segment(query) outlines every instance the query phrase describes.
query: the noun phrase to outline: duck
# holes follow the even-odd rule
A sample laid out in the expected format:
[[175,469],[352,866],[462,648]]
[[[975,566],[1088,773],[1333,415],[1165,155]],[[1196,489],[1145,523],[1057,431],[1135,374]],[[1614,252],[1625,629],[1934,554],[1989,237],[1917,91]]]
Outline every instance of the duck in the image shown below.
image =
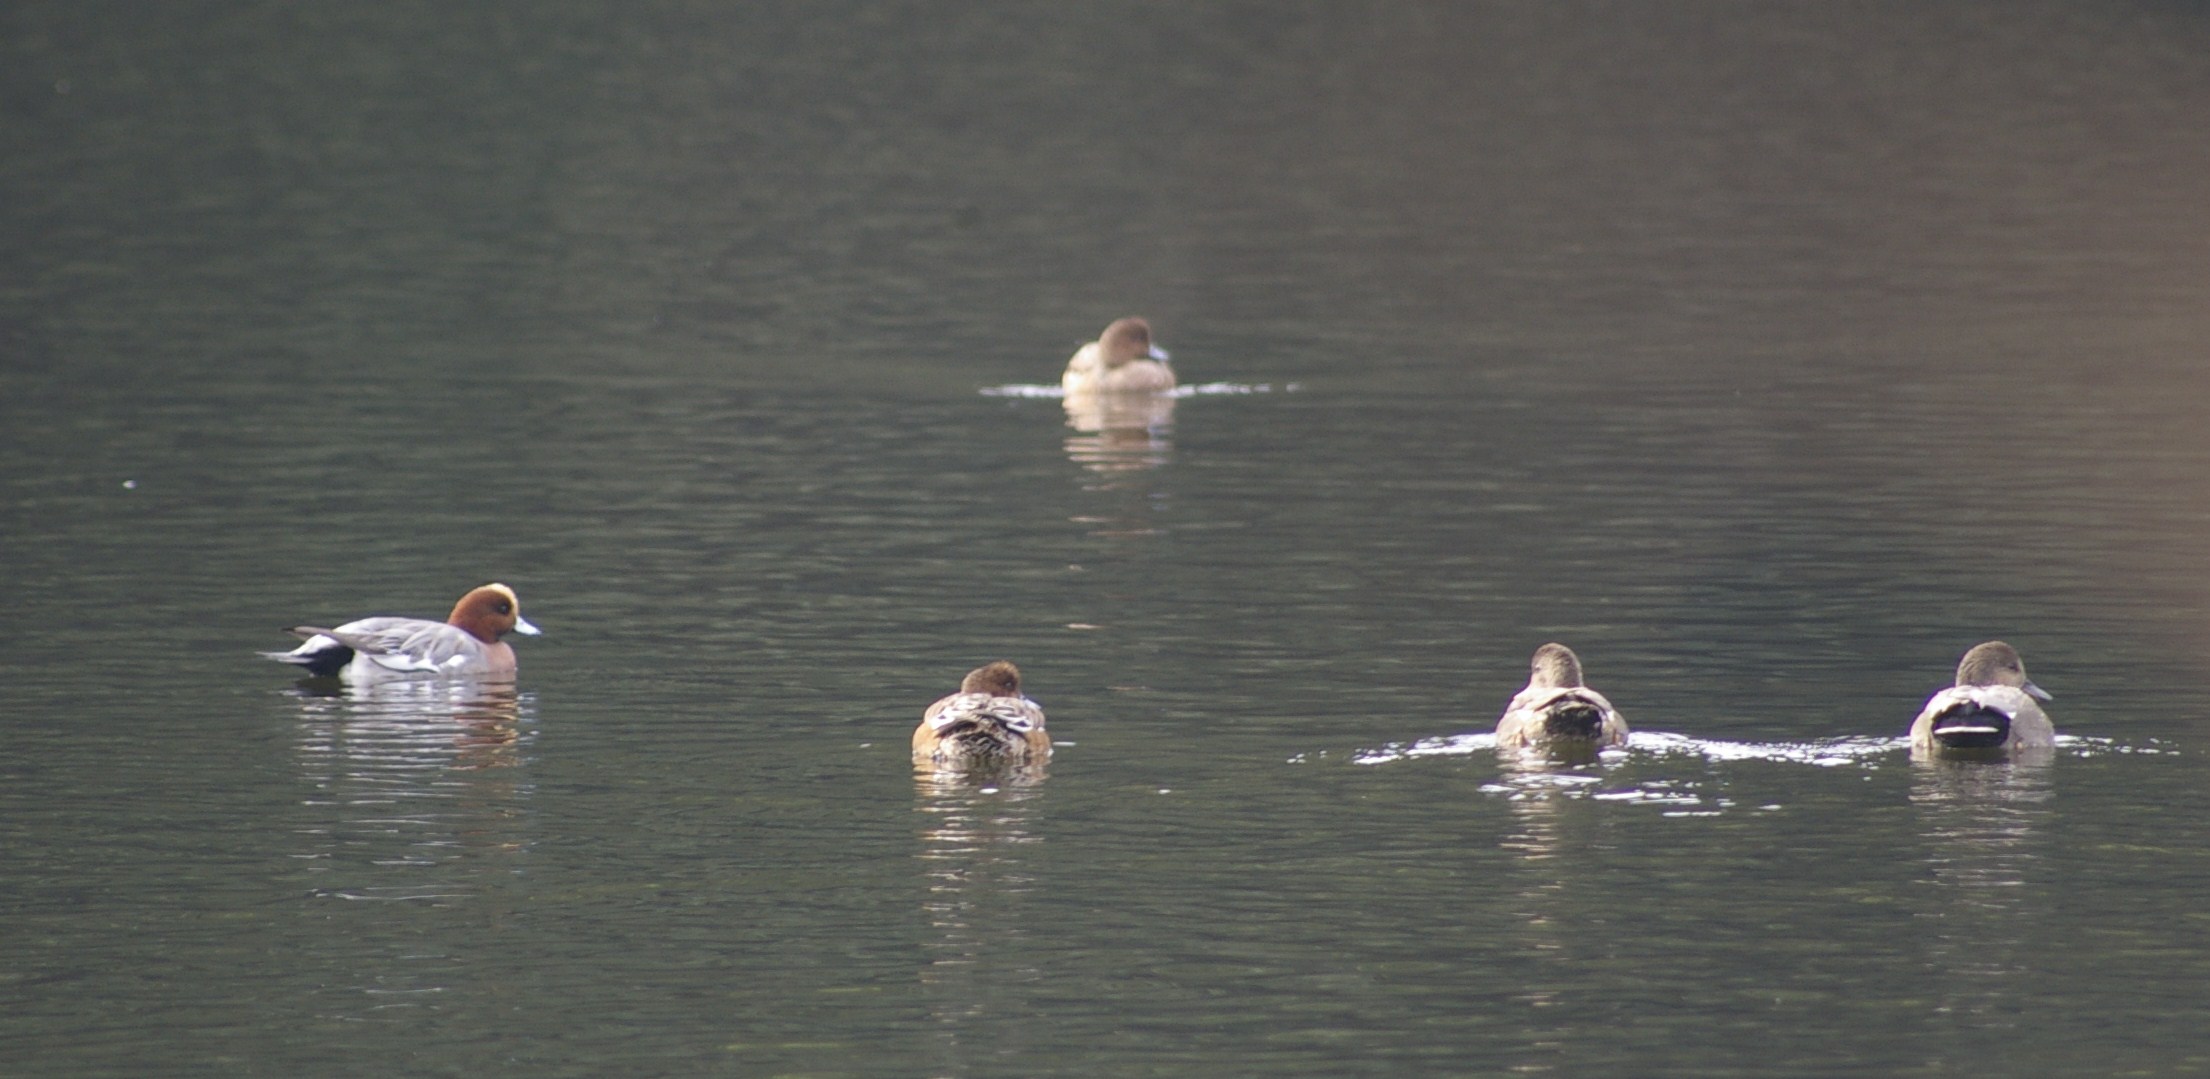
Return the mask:
[[444,622],[380,615],[351,621],[333,628],[294,626],[286,631],[306,640],[290,652],[261,652],[268,659],[304,668],[315,677],[337,676],[347,681],[361,683],[424,675],[461,676],[511,675],[517,667],[514,649],[502,639],[509,633],[537,636],[541,631],[521,616],[519,602],[513,588],[494,582],[473,589],[459,599]]
[[1579,748],[1591,749],[1621,746],[1627,743],[1629,728],[1621,715],[1603,695],[1585,686],[1579,658],[1568,646],[1553,642],[1542,645],[1533,653],[1529,683],[1510,701],[1495,730],[1499,749]]
[[1066,395],[1093,393],[1165,393],[1177,385],[1167,352],[1153,343],[1150,325],[1141,317],[1123,317],[1109,324],[1097,340],[1084,345],[1071,357],[1062,378],[1062,389]]
[[1047,760],[1053,749],[1042,708],[1022,694],[1020,672],[1014,663],[1000,659],[973,670],[964,677],[957,692],[939,699],[927,708],[912,737],[912,755],[916,764],[945,768],[1029,764]]
[[1909,738],[1914,752],[1975,751],[1998,753],[2055,746],[2054,724],[2039,703],[2053,698],[2028,678],[2019,652],[2007,642],[1989,640],[1966,651],[1957,668],[1954,685],[1932,694],[1910,728]]

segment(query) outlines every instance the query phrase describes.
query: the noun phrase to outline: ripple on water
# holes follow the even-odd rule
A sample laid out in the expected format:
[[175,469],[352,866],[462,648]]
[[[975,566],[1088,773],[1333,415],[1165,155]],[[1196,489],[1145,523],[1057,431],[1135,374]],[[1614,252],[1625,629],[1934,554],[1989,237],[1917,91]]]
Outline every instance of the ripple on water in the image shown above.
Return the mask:
[[[1628,746],[1604,750],[1592,760],[1565,764],[1537,755],[1504,754],[1500,758],[1502,775],[1479,788],[1484,794],[1516,801],[1570,798],[1661,807],[1665,816],[1717,816],[1738,806],[1725,792],[1725,780],[1702,770],[1693,775],[1651,776],[1648,770],[1689,759],[1706,764],[1765,762],[1824,768],[1853,767],[1868,770],[1910,763],[1908,738],[1860,736],[1797,741],[1749,742],[1697,738],[1673,733],[1640,731],[1631,733]],[[1428,757],[1464,756],[1497,750],[1493,733],[1466,733],[1355,750],[1349,760],[1356,765],[1387,765]],[[2108,738],[2059,735],[2058,754],[2079,758],[2118,754],[2175,755],[2177,748],[2155,740],[2124,742]],[[1322,754],[1293,757],[1290,763],[1309,763]],[[1782,808],[1776,804],[1759,804],[1751,809],[1770,812]]]
[[[1225,382],[1214,382],[1179,386],[1163,395],[1175,398],[1202,396],[1235,396],[1274,393],[1293,393],[1301,390],[1301,383],[1285,383],[1278,388],[1268,383],[1253,384]],[[1066,394],[1059,384],[1010,384],[983,388],[979,392],[983,396],[1028,398],[1063,398]]]
[[[1687,756],[1712,761],[1765,761],[1829,767],[1852,765],[1875,767],[1897,754],[1908,754],[1908,738],[1859,736],[1798,741],[1746,742],[1698,738],[1673,733],[1632,731],[1626,749],[1606,749],[1598,758],[1605,765],[1645,757]],[[1428,756],[1460,756],[1497,749],[1493,733],[1469,733],[1429,738],[1354,751],[1350,762],[1362,765],[1389,764]],[[2177,755],[2176,747],[2152,738],[2131,743],[2103,737],[2058,735],[2057,748],[2067,756],[2086,757],[2117,754]],[[1302,764],[1308,757],[1301,756],[1291,761]]]

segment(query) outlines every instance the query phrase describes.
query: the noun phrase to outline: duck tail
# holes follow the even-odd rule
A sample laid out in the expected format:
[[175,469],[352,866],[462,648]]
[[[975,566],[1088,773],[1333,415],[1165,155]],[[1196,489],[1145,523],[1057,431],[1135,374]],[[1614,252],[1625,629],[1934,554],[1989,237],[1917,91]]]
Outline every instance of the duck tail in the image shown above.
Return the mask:
[[327,635],[330,632],[313,627],[289,627],[286,631],[305,638],[308,642],[296,649],[286,652],[263,652],[258,654],[273,661],[304,667],[312,676],[327,677],[335,675],[353,660],[355,654],[354,649]]
[[1593,703],[1576,699],[1568,699],[1553,706],[1544,716],[1543,724],[1546,735],[1553,738],[1584,740],[1597,738],[1601,734],[1604,722],[1604,711]]
[[1941,746],[1954,749],[1988,749],[2002,746],[2010,735],[2011,717],[1998,710],[1968,704],[1953,708],[1936,716],[1932,724],[1932,737]]
[[982,758],[1004,756],[1009,752],[1011,739],[1002,725],[984,720],[966,718],[949,725],[939,732],[941,740],[945,744],[957,746],[963,755]]

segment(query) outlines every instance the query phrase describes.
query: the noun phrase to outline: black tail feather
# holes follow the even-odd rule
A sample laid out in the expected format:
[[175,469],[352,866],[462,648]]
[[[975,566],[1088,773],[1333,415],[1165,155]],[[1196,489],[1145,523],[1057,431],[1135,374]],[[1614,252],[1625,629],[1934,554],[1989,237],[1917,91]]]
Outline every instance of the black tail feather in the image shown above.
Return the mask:
[[330,646],[307,653],[291,652],[262,653],[271,659],[305,668],[310,675],[317,677],[328,677],[336,675],[350,663],[355,655],[355,650],[348,646],[334,643]]
[[2011,718],[1996,710],[1974,707],[1961,707],[1937,716],[1932,723],[1932,737],[1944,747],[1960,749],[1996,748],[2002,746],[2010,735]]
[[1593,740],[1601,735],[1604,717],[1602,710],[1594,705],[1580,701],[1571,700],[1562,702],[1550,709],[1544,717],[1543,728],[1547,737],[1559,739]]

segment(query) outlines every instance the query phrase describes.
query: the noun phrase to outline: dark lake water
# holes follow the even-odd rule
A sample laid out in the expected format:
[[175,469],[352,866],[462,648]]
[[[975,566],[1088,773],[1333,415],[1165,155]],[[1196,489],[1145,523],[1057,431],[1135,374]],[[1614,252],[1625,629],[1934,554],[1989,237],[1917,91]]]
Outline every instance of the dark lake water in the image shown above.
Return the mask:
[[[13,5],[0,22],[0,1073],[14,1075],[2170,1075],[2210,1073],[2210,363],[2210,9],[2195,3],[2038,4],[376,5]],[[486,580],[511,583],[544,636],[521,641],[518,682],[334,693],[256,658],[296,623],[443,610]],[[1912,763],[1898,736],[1972,643],[2016,643],[2066,739],[2048,764]],[[1061,743],[1045,777],[995,786],[913,776],[906,739],[924,706],[997,657],[1017,660]],[[1542,641],[1567,641],[1637,730],[1630,748],[1584,767],[1518,767],[1482,740]],[[1099,431],[1051,394],[1067,354],[1120,314],[1148,315],[1190,387],[1136,427]]]

